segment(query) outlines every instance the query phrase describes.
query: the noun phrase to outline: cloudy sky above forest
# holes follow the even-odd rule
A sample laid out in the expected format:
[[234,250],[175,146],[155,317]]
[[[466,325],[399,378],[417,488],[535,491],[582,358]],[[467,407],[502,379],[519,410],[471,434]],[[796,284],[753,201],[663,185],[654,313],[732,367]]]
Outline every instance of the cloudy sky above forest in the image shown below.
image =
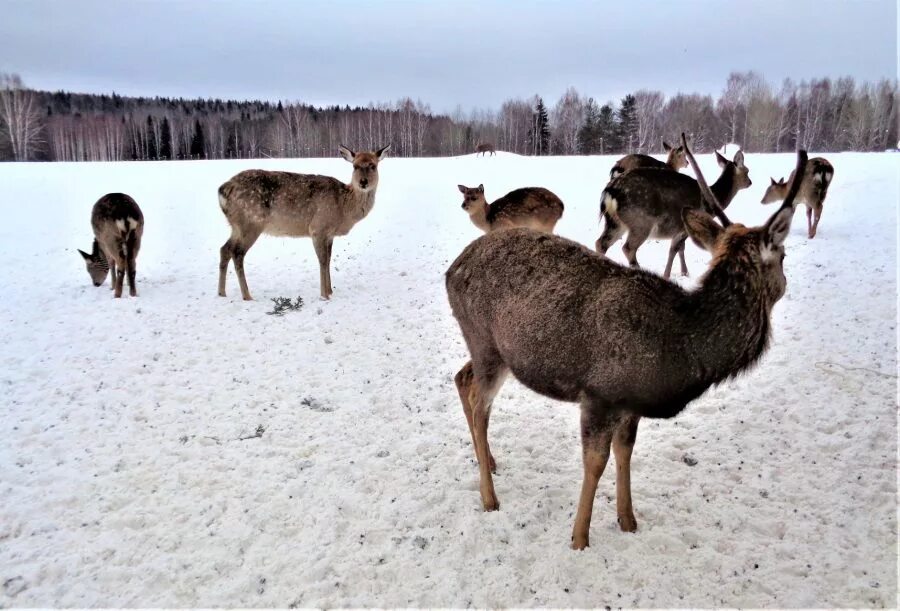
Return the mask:
[[363,104],[409,96],[423,100],[438,111],[497,107],[507,98],[539,94],[554,102],[569,85],[584,94],[605,102],[641,88],[719,94],[730,71],[756,70],[777,88],[783,79],[849,75],[867,81],[897,77],[897,0],[665,0],[568,1],[332,0],[228,0],[84,1],[4,0],[0,34],[0,72],[17,72],[31,88],[140,95],[300,100],[316,104]]

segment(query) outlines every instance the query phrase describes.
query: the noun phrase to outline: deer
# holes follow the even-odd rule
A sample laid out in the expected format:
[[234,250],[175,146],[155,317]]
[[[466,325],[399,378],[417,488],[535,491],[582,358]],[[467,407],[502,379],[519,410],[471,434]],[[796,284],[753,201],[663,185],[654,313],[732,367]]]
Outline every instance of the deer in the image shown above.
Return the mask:
[[494,145],[490,143],[481,143],[476,146],[476,156],[480,153],[483,157],[486,153],[490,153],[493,157],[496,153]]
[[350,183],[346,184],[333,177],[280,171],[246,170],[236,175],[220,186],[218,192],[219,204],[231,227],[232,233],[220,250],[218,295],[226,297],[226,277],[229,262],[233,260],[243,299],[252,300],[244,272],[244,260],[247,252],[263,232],[268,235],[311,238],[320,268],[320,297],[327,301],[333,293],[330,270],[333,241],[336,236],[344,236],[373,209],[378,181],[378,166],[390,144],[375,151],[355,152],[340,144],[339,154],[354,166]]
[[[830,184],[834,174],[834,168],[829,161],[821,157],[814,157],[809,160],[802,179],[796,202],[805,204],[807,208],[807,231],[809,239],[813,239],[817,233],[817,229],[823,210],[823,205]],[[793,171],[786,183],[783,177],[776,181],[773,177],[761,201],[762,204],[768,204],[780,201],[784,199],[795,177]]]
[[673,147],[664,141],[663,144],[664,151],[668,154],[666,162],[662,162],[651,156],[642,154],[630,154],[623,157],[616,162],[610,172],[610,180],[614,179],[618,176],[630,170],[641,168],[670,169],[669,170],[677,171],[688,166],[684,153],[683,146]]
[[[789,233],[798,184],[792,184],[783,204],[761,227],[732,224],[697,171],[704,193],[718,221],[706,211],[687,205],[680,210],[688,235],[713,254],[710,265],[694,290],[687,290],[643,269],[621,266],[569,239],[524,228],[488,233],[469,244],[447,270],[445,280],[449,304],[460,328],[470,357],[454,378],[478,462],[482,509],[493,512],[501,507],[491,478],[497,467],[486,436],[493,402],[509,373],[530,390],[556,400],[579,403],[584,474],[570,544],[577,551],[589,546],[589,531],[596,489],[612,452],[616,462],[616,511],[620,530],[631,533],[638,528],[632,504],[630,463],[641,418],[673,418],[711,387],[751,369],[770,344],[772,309],[785,293],[784,242]],[[807,158],[806,151],[798,151],[797,173],[802,176]]]
[[91,214],[91,225],[95,236],[90,253],[77,249],[85,263],[87,271],[95,287],[101,286],[110,273],[114,298],[121,298],[125,276],[127,275],[130,296],[137,297],[136,282],[136,258],[140,248],[144,226],[144,218],[140,208],[133,198],[123,193],[110,193],[103,196],[94,204]]
[[528,227],[549,233],[553,232],[555,226],[563,214],[564,206],[560,198],[547,189],[539,187],[531,187],[516,189],[489,204],[485,197],[483,184],[470,188],[460,184],[458,188],[464,197],[462,207],[468,214],[474,225],[486,233],[512,227]]
[[[604,230],[594,246],[601,256],[627,231],[628,236],[622,249],[631,266],[638,267],[636,255],[638,248],[650,237],[672,239],[663,277],[669,279],[676,252],[679,256],[682,276],[688,276],[688,270],[684,256],[685,242],[688,236],[680,211],[685,207],[702,208],[703,200],[698,180],[676,172],[644,168],[637,168],[619,176],[609,183],[601,194],[600,214],[605,220]],[[752,186],[742,151],[738,151],[731,162],[716,151],[716,159],[723,172],[711,188],[723,209],[729,205],[739,190]]]

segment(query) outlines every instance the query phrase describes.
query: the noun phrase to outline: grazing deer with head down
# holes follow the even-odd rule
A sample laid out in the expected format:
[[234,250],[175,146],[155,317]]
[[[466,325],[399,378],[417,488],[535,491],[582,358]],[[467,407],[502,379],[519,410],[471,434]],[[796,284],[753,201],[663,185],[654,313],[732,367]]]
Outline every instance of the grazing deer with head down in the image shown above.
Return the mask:
[[[696,290],[688,291],[649,272],[616,264],[571,240],[522,228],[488,234],[470,243],[445,273],[448,298],[472,359],[454,377],[479,463],[481,500],[485,512],[500,508],[491,476],[496,464],[488,443],[487,430],[493,401],[509,372],[526,387],[553,399],[580,403],[584,475],[572,536],[573,549],[587,547],[594,497],[612,449],[616,462],[616,503],[619,526],[624,532],[637,529],[631,498],[630,463],[640,417],[671,418],[711,387],[752,367],[769,345],[772,308],[785,292],[784,243],[790,228],[797,185],[793,185],[782,207],[761,227],[750,228],[731,223],[713,199],[709,201],[722,225],[704,211],[688,206],[681,211],[689,235],[714,255]],[[807,153],[799,151],[797,169],[802,175]]]
[[[639,168],[623,174],[611,181],[601,195],[601,215],[605,220],[605,229],[596,243],[596,251],[602,255],[627,231],[628,235],[623,250],[630,264],[637,267],[636,251],[649,238],[670,238],[671,242],[664,277],[669,278],[675,255],[679,254],[682,275],[688,275],[684,254],[684,247],[687,236],[681,213],[684,207],[699,209],[704,205],[697,180],[680,173],[643,168]],[[728,206],[739,190],[750,186],[749,169],[745,166],[743,153],[738,151],[731,162],[716,152],[716,158],[723,172],[711,188],[723,208]],[[686,144],[683,140],[682,146],[686,151]]]
[[493,157],[496,153],[494,145],[490,143],[481,143],[476,146],[476,156],[480,153],[483,157],[485,153],[489,153]]
[[127,275],[130,296],[137,296],[136,285],[136,258],[140,248],[144,225],[144,217],[137,203],[128,195],[121,193],[110,193],[100,198],[92,207],[91,224],[95,237],[90,254],[78,250],[85,262],[87,270],[94,285],[98,287],[105,281],[107,274],[111,272],[112,286],[114,297],[121,298],[125,276]]
[[483,184],[473,188],[458,184],[458,188],[465,198],[461,206],[469,215],[471,220],[478,228],[487,233],[500,229],[507,229],[513,227],[526,227],[551,233],[564,212],[563,202],[553,193],[547,189],[539,187],[520,188],[512,191],[490,204],[486,201]]
[[252,299],[247,284],[243,267],[245,255],[261,234],[296,237],[311,237],[320,267],[320,291],[322,299],[329,299],[332,294],[330,263],[334,237],[346,235],[357,222],[366,217],[373,207],[378,180],[378,165],[390,145],[373,152],[354,152],[341,144],[339,151],[343,158],[354,165],[349,185],[329,176],[258,170],[247,170],[236,175],[219,187],[219,203],[232,229],[232,235],[220,250],[219,296],[224,296],[228,263],[232,258],[244,301]]
[[611,170],[610,175],[611,180],[628,171],[639,168],[669,169],[677,172],[677,171],[688,166],[684,153],[683,146],[672,147],[663,140],[663,148],[668,155],[666,162],[662,162],[651,156],[642,154],[633,154],[627,155],[618,160]]
[[[823,206],[834,171],[832,164],[822,157],[814,157],[808,161],[795,202],[805,204],[807,208],[807,216],[808,238],[812,239],[816,236],[818,224],[823,211]],[[787,182],[782,177],[777,183],[773,177],[761,201],[762,205],[780,201],[784,199],[796,175],[792,171]]]

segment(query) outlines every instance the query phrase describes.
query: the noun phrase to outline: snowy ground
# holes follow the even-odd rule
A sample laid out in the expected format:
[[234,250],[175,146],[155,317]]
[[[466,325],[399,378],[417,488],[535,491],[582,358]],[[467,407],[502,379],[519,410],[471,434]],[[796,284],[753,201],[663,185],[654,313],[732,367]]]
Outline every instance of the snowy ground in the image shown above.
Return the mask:
[[[616,525],[611,472],[604,475],[595,505],[590,548],[578,554],[567,547],[582,475],[577,407],[541,398],[510,380],[496,399],[491,431],[502,511],[482,514],[473,451],[452,379],[467,355],[446,301],[442,273],[466,244],[480,234],[461,210],[456,184],[485,184],[489,199],[526,184],[550,187],[567,205],[558,233],[592,245],[598,234],[598,197],[614,158],[523,158],[501,154],[494,158],[384,160],[374,212],[334,246],[333,301],[318,302],[318,271],[310,240],[263,237],[247,256],[247,274],[256,302],[242,303],[232,270],[227,299],[216,297],[218,249],[229,233],[216,201],[216,186],[241,169],[255,167],[326,173],[348,179],[351,166],[342,160],[0,165],[0,265],[4,298],[0,303],[0,606],[580,606],[893,607],[897,602],[896,344],[898,155],[830,154],[836,174],[816,240],[806,240],[804,211],[798,211],[787,248],[787,294],[774,310],[774,346],[755,371],[704,395],[675,420],[642,422],[632,465],[637,534],[621,533]],[[92,287],[76,249],[90,247],[89,210],[100,194],[122,190],[136,197],[146,216],[145,242],[138,261],[139,298],[114,301],[107,287]],[[789,173],[793,155],[747,155],[754,186],[740,194],[728,212],[733,219],[756,225],[775,209],[757,204],[770,177]],[[307,304],[298,312],[269,317],[272,297],[301,295]],[[649,243],[639,252],[643,265],[661,272],[668,244]],[[689,267],[698,278],[709,258],[689,244]],[[711,179],[718,175],[711,155],[700,160]],[[621,241],[610,253],[622,262]]]

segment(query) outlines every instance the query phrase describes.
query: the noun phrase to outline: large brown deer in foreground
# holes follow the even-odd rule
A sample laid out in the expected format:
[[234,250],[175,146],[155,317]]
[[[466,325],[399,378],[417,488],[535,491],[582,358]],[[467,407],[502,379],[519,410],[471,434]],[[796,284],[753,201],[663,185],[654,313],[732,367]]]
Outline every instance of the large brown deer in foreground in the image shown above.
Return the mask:
[[487,233],[500,229],[507,229],[513,227],[526,227],[552,233],[564,210],[563,202],[552,192],[542,187],[531,187],[516,189],[489,204],[486,199],[483,184],[473,188],[458,184],[458,188],[464,197],[462,207],[469,215],[472,221],[478,228]]
[[667,169],[677,171],[688,166],[685,156],[683,146],[672,147],[664,141],[663,148],[667,154],[667,158],[666,162],[662,162],[651,156],[642,154],[633,154],[627,155],[618,160],[610,171],[610,179],[613,179],[627,171],[639,168]]
[[[809,159],[801,182],[800,189],[795,200],[795,204],[804,203],[807,208],[807,220],[808,238],[812,239],[816,236],[818,224],[822,214],[824,201],[831,181],[834,175],[834,169],[831,163],[821,156]],[[774,203],[784,199],[796,174],[792,172],[787,182],[782,177],[778,182],[773,178],[761,201],[762,204]]]
[[[479,464],[481,501],[486,512],[500,507],[491,477],[496,464],[486,438],[492,403],[509,372],[528,388],[551,398],[580,403],[584,477],[573,530],[572,547],[580,550],[588,545],[594,495],[612,449],[616,460],[616,501],[619,526],[624,531],[636,530],[630,487],[630,463],[640,417],[671,418],[711,387],[752,367],[769,345],[771,309],[786,291],[783,244],[790,228],[797,185],[793,185],[782,207],[761,227],[749,228],[730,222],[715,201],[710,202],[722,226],[704,211],[686,207],[682,212],[689,235],[714,255],[696,290],[688,291],[654,274],[618,265],[572,241],[522,228],[491,233],[471,243],[445,273],[448,298],[471,356],[455,379]],[[807,153],[798,152],[797,173],[802,176]]]
[[94,285],[98,287],[102,285],[108,273],[110,273],[114,297],[121,298],[125,276],[127,275],[130,296],[137,296],[136,285],[136,258],[140,248],[144,225],[144,218],[141,210],[135,200],[123,193],[110,193],[100,198],[92,207],[91,224],[95,237],[90,254],[79,250]]
[[[596,249],[602,256],[627,230],[628,234],[623,250],[631,266],[638,267],[636,251],[649,238],[671,238],[671,244],[663,277],[669,278],[675,255],[679,254],[682,275],[689,275],[683,252],[687,235],[681,212],[684,207],[703,209],[700,186],[694,178],[675,172],[638,168],[625,173],[610,182],[601,195],[601,215],[605,220],[604,230],[596,244]],[[711,188],[723,208],[728,206],[739,190],[750,186],[749,169],[745,166],[743,153],[738,151],[731,162],[716,152],[716,158],[723,172]]]
[[258,170],[247,170],[236,175],[218,188],[219,203],[232,229],[232,235],[221,248],[218,294],[224,297],[228,264],[233,259],[244,301],[251,299],[244,272],[244,256],[261,234],[296,237],[311,237],[320,267],[320,290],[322,299],[329,299],[332,294],[330,263],[334,237],[346,235],[357,222],[366,217],[373,208],[378,181],[378,165],[390,145],[373,152],[354,152],[341,144],[339,150],[344,159],[353,164],[353,173],[349,185],[329,176]]

